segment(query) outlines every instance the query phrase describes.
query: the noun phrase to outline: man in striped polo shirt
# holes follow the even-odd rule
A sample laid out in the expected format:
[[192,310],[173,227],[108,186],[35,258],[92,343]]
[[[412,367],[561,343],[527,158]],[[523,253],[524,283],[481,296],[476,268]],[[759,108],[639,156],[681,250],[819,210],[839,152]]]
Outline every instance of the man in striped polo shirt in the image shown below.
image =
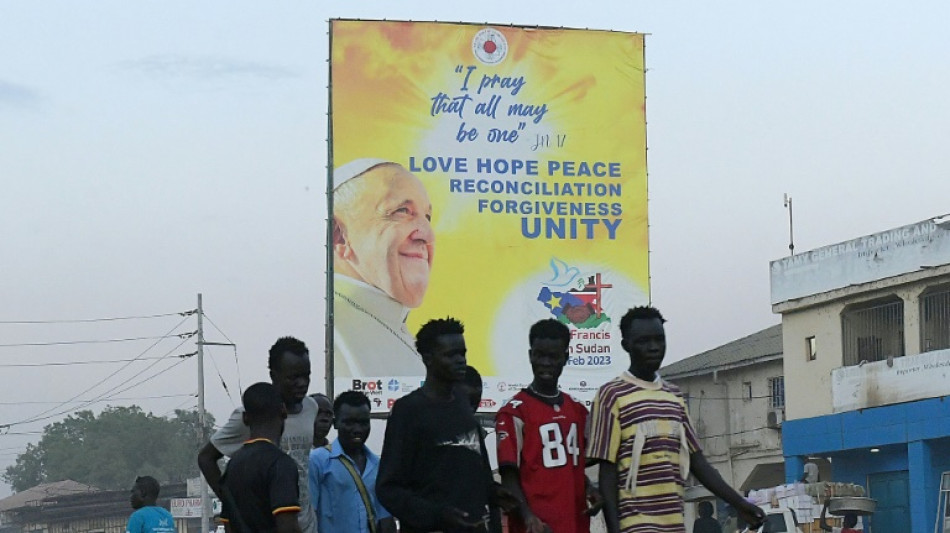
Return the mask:
[[741,518],[753,525],[760,525],[766,516],[761,509],[747,501],[726,483],[704,456],[688,415],[682,394],[676,386],[662,380],[656,372],[660,367],[666,351],[664,320],[657,308],[639,307],[627,311],[620,323],[623,349],[630,355],[631,364],[628,370],[599,388],[591,412],[587,455],[592,462],[599,462],[599,486],[604,498],[605,521],[609,533],[685,533],[683,500],[685,480],[690,473],[711,492],[736,508]]

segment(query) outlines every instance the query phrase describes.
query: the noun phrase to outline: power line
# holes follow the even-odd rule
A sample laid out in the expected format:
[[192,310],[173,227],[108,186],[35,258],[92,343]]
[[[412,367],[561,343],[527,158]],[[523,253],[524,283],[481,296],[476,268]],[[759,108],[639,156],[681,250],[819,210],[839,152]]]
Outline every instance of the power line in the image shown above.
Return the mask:
[[89,323],[96,322],[119,321],[125,320],[144,319],[158,318],[174,316],[180,316],[185,317],[195,314],[197,310],[189,310],[183,312],[167,313],[147,315],[82,319],[39,320],[22,320],[0,321],[0,324],[20,325],[43,324]]
[[113,339],[95,340],[61,341],[29,343],[0,344],[0,348],[21,347],[32,347],[44,346],[67,345],[94,344],[116,343],[145,340],[159,340],[176,337],[186,339],[196,335],[197,332],[188,332],[179,334],[154,337],[137,337]]
[[218,376],[222,386],[228,397],[233,407],[235,406],[234,401],[229,389],[213,356],[210,358]]
[[[219,332],[231,345],[236,366],[238,386],[238,392],[243,391],[243,386],[241,382],[241,377],[240,366],[237,351],[236,343],[227,336],[214,322],[206,313],[203,313],[204,318],[213,326],[215,330]],[[223,377],[222,382],[227,392],[227,386],[223,382]],[[232,406],[235,404],[232,398]],[[228,395],[230,400],[230,392]],[[220,376],[220,370],[219,372],[219,378]]]
[[[115,397],[106,397],[106,395],[123,385],[121,384],[110,389],[91,400],[82,400],[81,405],[43,416],[37,416],[33,418],[5,425],[0,425],[0,429],[17,425],[26,424],[43,420],[47,420],[62,415],[73,413],[92,405],[109,401],[115,400]],[[162,374],[184,362],[186,359],[195,354],[186,354],[181,356],[181,360],[149,377],[119,391],[115,394],[120,394],[146,382]],[[76,399],[72,399],[42,413],[43,415]],[[159,362],[157,361],[141,371],[136,375],[139,375]],[[179,345],[171,350],[174,351],[186,341],[184,340]],[[164,359],[164,357],[158,359]]]
[[[103,379],[82,391],[68,400],[35,415],[31,418],[27,418],[10,424],[0,424],[0,428],[8,428],[12,426],[29,423],[41,420],[45,420],[57,415],[43,416],[73,401],[97,387],[101,385],[126,368],[136,360],[142,357],[161,342],[165,338],[187,321],[190,313],[182,318],[179,322],[164,334],[162,339],[157,340],[148,347],[131,361],[126,363]],[[184,344],[184,340],[179,345]]]
[[[160,359],[165,357],[142,357],[144,358],[132,359],[93,360],[87,361],[63,362],[31,363],[5,364],[0,364],[0,368],[9,367],[34,367],[57,366],[89,365],[92,364],[104,364],[137,361]],[[19,402],[22,403],[31,403],[29,402]],[[52,402],[43,402],[47,404]]]
[[[181,360],[148,378],[144,379],[117,392],[114,391],[125,384],[123,383],[116,385],[102,393],[94,399],[75,409],[70,409],[60,413],[63,414],[77,410],[93,404],[111,400],[113,397],[106,397],[111,393],[120,394],[128,390],[148,381],[177,366],[182,363],[188,358],[196,354],[194,353],[177,355]],[[188,339],[183,339],[180,343],[167,352],[165,355],[138,372],[134,377],[139,376],[159,363],[161,359],[165,359],[165,357],[182,346]]]
[[[184,397],[187,396],[191,397],[195,396],[195,393],[189,393],[187,394],[175,394],[151,396],[131,397],[110,397],[109,400],[116,401],[133,401],[149,399],[158,399]],[[9,405],[21,405],[52,404],[61,404],[64,402],[58,401],[19,401],[17,402],[0,402],[0,406]],[[92,400],[77,400],[76,403],[80,403],[94,401]]]

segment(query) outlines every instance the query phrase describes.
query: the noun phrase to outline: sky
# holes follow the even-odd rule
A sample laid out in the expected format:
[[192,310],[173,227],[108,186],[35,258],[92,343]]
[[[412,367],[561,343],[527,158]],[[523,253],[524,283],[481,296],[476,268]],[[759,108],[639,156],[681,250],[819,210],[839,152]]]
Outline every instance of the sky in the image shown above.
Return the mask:
[[203,294],[206,340],[237,345],[206,349],[206,401],[209,412],[224,421],[246,385],[266,379],[266,350],[279,335],[304,338],[314,355],[313,391],[323,390],[328,51],[329,18],[460,21],[646,32],[651,299],[667,318],[668,363],[699,353],[780,322],[769,306],[768,262],[788,254],[789,218],[782,194],[793,197],[795,249],[802,251],[950,213],[950,108],[945,87],[950,86],[950,4],[939,2],[702,2],[615,0],[577,3],[529,1],[201,2],[37,2],[13,0],[0,5],[0,360],[0,468],[5,468],[50,424],[76,410],[135,404],[160,416],[197,405],[197,366],[194,353],[195,317],[176,314],[194,309],[198,292]]

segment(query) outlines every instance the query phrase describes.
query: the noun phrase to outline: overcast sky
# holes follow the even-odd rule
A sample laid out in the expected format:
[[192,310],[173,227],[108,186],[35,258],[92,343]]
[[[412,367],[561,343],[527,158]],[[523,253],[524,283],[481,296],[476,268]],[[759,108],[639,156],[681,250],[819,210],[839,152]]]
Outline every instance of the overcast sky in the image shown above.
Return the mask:
[[[266,379],[266,350],[278,336],[290,334],[306,340],[314,353],[313,391],[323,390],[326,141],[328,21],[329,17],[487,22],[649,32],[646,43],[652,290],[653,301],[668,318],[669,363],[779,323],[769,306],[768,262],[788,254],[788,213],[783,207],[783,192],[793,196],[796,250],[802,251],[950,212],[950,108],[946,89],[950,84],[950,4],[943,2],[798,2],[552,1],[198,2],[38,2],[15,0],[0,6],[0,323],[0,424],[12,424],[0,438],[0,468],[5,468],[51,422],[80,407],[138,404],[158,415],[196,406],[196,361],[173,357],[195,351],[194,339],[154,338],[195,331],[195,318],[172,316],[79,323],[49,321],[162,315],[194,309],[197,292],[204,293],[205,311],[221,332],[206,324],[208,340],[237,343],[237,361],[231,348],[210,348],[206,372],[209,412],[225,420],[242,386]],[[14,346],[92,340],[120,342]],[[11,365],[88,362],[39,368]]]

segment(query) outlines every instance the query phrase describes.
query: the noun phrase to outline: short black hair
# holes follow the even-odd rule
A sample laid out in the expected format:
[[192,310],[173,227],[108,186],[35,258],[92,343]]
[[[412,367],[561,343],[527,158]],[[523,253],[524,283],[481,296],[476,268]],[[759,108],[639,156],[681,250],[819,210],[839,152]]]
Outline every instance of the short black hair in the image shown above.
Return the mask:
[[712,517],[713,513],[713,504],[709,501],[701,501],[698,505],[698,515],[701,517]]
[[566,325],[554,318],[547,318],[539,321],[532,325],[529,331],[529,346],[533,343],[535,339],[542,338],[547,338],[561,340],[566,344],[570,344],[571,334],[570,330]]
[[140,476],[135,479],[135,484],[141,488],[142,493],[145,498],[157,498],[160,492],[160,484],[153,476]]
[[276,388],[273,384],[265,382],[259,382],[252,385],[246,389],[242,397],[242,402],[245,412],[250,420],[257,422],[262,422],[271,420],[280,417],[284,406],[283,400]]
[[282,355],[287,351],[295,355],[300,356],[308,355],[309,351],[306,345],[300,340],[290,336],[286,336],[278,339],[269,350],[268,367],[270,371],[279,371],[280,369]]
[[464,334],[464,325],[457,319],[451,317],[447,317],[443,319],[434,319],[427,322],[420,328],[416,336],[416,345],[417,351],[421,354],[429,353],[434,347],[435,342],[438,337],[444,335]]
[[629,328],[633,321],[642,319],[647,320],[658,319],[662,323],[666,322],[659,310],[650,306],[640,306],[629,309],[622,317],[620,323],[621,336],[625,339]]
[[349,390],[341,393],[337,396],[333,403],[333,407],[334,413],[339,413],[340,409],[343,405],[347,405],[355,407],[360,407],[365,406],[371,408],[370,399],[362,391]]
[[462,381],[464,384],[475,389],[480,389],[483,387],[483,383],[482,378],[480,374],[477,369],[470,365],[467,365],[465,369],[465,375]]

